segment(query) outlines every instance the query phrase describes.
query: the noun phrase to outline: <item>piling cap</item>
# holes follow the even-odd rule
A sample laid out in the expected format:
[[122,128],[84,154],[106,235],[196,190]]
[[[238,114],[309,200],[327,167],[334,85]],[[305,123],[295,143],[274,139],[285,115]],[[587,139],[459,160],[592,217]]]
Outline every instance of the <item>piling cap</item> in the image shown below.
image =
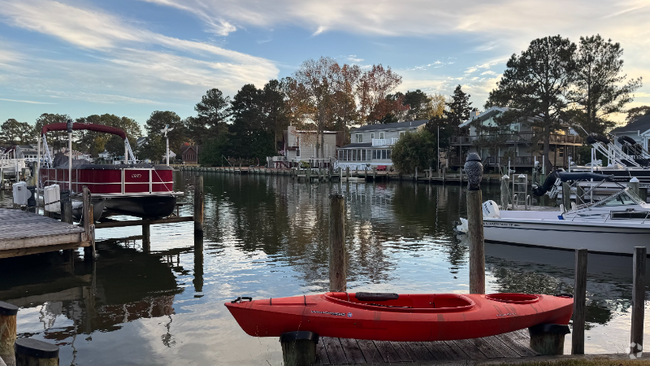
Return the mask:
[[18,338],[15,343],[15,350],[16,354],[20,354],[30,356],[36,358],[58,358],[59,352],[59,347],[51,343],[29,338]]
[[11,316],[16,315],[18,311],[18,307],[14,306],[14,305],[1,301],[0,302],[0,315],[5,316]]
[[483,167],[480,156],[476,152],[468,154],[464,168],[467,174],[468,184],[468,190],[479,190],[483,174]]
[[633,177],[630,179],[630,183],[638,183],[639,181],[637,177]]

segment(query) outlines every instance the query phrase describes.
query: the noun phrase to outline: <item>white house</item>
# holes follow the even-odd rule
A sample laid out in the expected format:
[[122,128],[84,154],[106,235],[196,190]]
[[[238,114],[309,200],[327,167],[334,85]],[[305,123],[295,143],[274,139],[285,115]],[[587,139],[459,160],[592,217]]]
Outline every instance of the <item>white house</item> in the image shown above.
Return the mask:
[[[336,150],[341,133],[336,131],[322,131],[324,141],[323,145],[322,156],[320,150],[316,152],[316,146],[320,139],[316,130],[297,130],[295,126],[290,126],[285,133],[285,141],[284,150],[282,153],[284,162],[281,164],[295,165],[301,162],[310,162],[312,166],[316,166],[320,163],[328,164],[336,159]],[[275,159],[281,157],[274,157],[273,159],[277,167],[281,161]]]
[[[619,127],[614,129],[609,133],[614,136],[617,141],[621,136],[626,136],[631,138],[635,140],[638,144],[642,145],[645,150],[648,150],[650,143],[650,113],[640,117],[625,126]],[[620,142],[616,141],[617,145],[621,146]]]
[[423,129],[428,121],[425,119],[416,121],[382,124],[365,125],[355,130],[351,131],[351,143],[338,149],[338,165],[343,169],[350,167],[351,170],[358,169],[364,169],[367,167],[389,167],[393,165],[391,157],[392,147],[406,132],[414,132]]

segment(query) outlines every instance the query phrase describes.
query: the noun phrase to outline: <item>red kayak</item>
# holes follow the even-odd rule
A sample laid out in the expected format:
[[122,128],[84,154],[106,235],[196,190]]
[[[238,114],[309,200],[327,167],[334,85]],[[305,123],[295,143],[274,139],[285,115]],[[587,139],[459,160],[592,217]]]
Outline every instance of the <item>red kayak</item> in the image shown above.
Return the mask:
[[544,323],[567,325],[571,317],[573,308],[573,299],[569,297],[505,293],[485,295],[361,293],[330,292],[325,294],[256,300],[246,297],[225,304],[245,332],[250,335],[260,337],[279,336],[285,332],[308,331],[316,333],[320,336],[362,339],[400,341],[431,341],[465,339],[489,336],[513,331]]

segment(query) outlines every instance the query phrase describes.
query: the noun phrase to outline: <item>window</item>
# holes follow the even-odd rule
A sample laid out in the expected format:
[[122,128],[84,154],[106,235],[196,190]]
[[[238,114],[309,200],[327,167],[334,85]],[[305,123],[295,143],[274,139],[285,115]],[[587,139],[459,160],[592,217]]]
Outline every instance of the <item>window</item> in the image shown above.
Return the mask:
[[300,150],[298,147],[296,150],[296,157],[300,157]]
[[375,159],[377,159],[377,150],[372,150],[372,157],[373,161]]
[[387,150],[387,159],[391,159],[391,151],[393,150]]
[[383,160],[387,159],[387,150],[381,150],[382,154],[381,152],[382,158],[380,159],[385,159]]
[[366,150],[362,150],[362,159],[360,160],[365,161],[366,159]]
[[370,135],[371,139],[374,139],[375,137],[375,133],[373,132],[372,131]]
[[383,132],[379,132],[379,139],[385,139],[385,133]]
[[362,143],[363,141],[363,134],[356,134],[356,142],[358,143]]

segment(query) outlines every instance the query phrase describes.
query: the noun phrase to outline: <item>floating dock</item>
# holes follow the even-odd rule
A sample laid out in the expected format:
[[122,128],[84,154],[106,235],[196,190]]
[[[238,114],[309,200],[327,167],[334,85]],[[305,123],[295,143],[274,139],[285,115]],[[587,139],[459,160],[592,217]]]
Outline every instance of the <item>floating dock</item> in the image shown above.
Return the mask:
[[55,251],[92,246],[92,239],[88,237],[85,228],[65,223],[55,219],[33,213],[15,209],[6,209],[0,208],[0,258],[6,258]]
[[451,341],[421,342],[394,342],[322,337],[318,343],[316,351],[318,356],[317,365],[376,364],[425,364],[429,365],[442,364],[455,364],[464,365],[482,361],[519,358],[536,356],[540,355],[529,347],[530,338],[527,329],[489,337]]

